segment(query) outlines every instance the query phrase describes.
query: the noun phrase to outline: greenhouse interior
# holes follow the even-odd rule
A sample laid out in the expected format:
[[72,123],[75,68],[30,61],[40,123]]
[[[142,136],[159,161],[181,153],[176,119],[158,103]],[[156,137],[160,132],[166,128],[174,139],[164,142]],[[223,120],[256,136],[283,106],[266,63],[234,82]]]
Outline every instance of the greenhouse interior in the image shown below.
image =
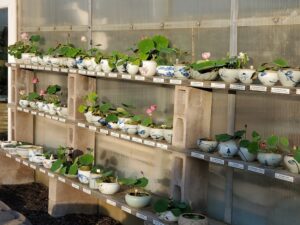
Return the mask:
[[300,24],[300,0],[58,0],[0,0],[0,211],[0,225],[230,225],[283,225],[300,224],[300,131]]

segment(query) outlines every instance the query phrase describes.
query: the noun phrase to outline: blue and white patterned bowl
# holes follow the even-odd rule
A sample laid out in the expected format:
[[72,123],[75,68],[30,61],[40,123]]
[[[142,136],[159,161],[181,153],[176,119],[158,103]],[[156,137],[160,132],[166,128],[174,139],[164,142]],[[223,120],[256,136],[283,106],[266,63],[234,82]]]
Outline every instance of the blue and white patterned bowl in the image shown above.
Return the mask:
[[250,84],[253,83],[253,78],[254,80],[256,71],[253,69],[240,69],[238,72],[239,79],[242,83],[246,84]]
[[122,129],[123,131],[131,135],[136,134],[138,129],[138,125],[126,124],[125,122],[124,129]]
[[90,171],[86,171],[84,170],[78,169],[78,178],[80,182],[84,184],[88,184],[89,182],[90,173],[91,173]]
[[239,73],[238,75],[239,70],[237,69],[230,69],[226,68],[222,68],[219,70],[219,74],[222,80],[227,83],[236,83],[239,79]]
[[258,78],[263,85],[268,86],[273,86],[277,83],[279,79],[278,75],[276,71],[267,70],[262,72],[261,71],[258,75]]
[[271,153],[258,153],[257,158],[259,162],[263,165],[270,166],[275,166],[273,167],[279,166],[282,160],[282,156],[281,154]]
[[138,128],[138,135],[142,137],[142,138],[146,138],[150,136],[150,132],[151,128],[150,127],[142,126],[144,125],[139,125]]
[[158,66],[156,69],[156,73],[161,76],[170,77],[174,77],[175,73],[175,69],[174,66],[168,66],[160,65],[162,66]]
[[238,150],[238,147],[235,141],[234,140],[230,140],[225,142],[220,142],[218,146],[218,151],[221,156],[226,158],[230,158],[237,154]]
[[191,78],[190,77],[190,73],[186,66],[184,65],[175,65],[175,68],[174,75],[176,78],[185,79]]
[[300,172],[300,165],[297,161],[293,156],[286,155],[284,158],[284,163],[285,167],[289,170],[289,172],[296,174],[299,174]]
[[164,136],[164,129],[158,128],[151,128],[150,131],[150,135],[152,139],[158,141],[163,140]]
[[205,139],[198,139],[197,142],[197,144],[199,148],[201,151],[210,153],[215,151],[217,147],[218,143],[217,141],[213,141]]
[[254,161],[256,159],[257,155],[255,154],[250,153],[247,148],[243,147],[240,147],[238,153],[238,154],[243,161],[250,162]]
[[300,79],[300,71],[296,70],[289,69],[285,69],[283,70],[279,70],[278,72],[278,76],[280,81],[283,86],[288,87],[294,87],[299,83]]

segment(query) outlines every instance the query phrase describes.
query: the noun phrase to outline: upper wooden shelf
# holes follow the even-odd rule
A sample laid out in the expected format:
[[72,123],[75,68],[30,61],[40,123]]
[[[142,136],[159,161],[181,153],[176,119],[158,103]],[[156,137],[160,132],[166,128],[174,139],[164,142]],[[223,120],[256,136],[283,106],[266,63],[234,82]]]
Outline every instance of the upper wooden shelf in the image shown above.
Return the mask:
[[187,86],[206,89],[229,90],[236,91],[240,91],[256,93],[268,93],[272,94],[293,95],[300,96],[300,88],[294,87],[287,87],[279,86],[269,87],[259,84],[255,84],[247,85],[240,83],[228,84],[224,82],[220,81],[202,81],[191,79],[185,80],[173,78],[161,77],[163,76],[146,77],[139,75],[132,75],[125,73],[120,74],[115,72],[108,73],[100,72],[96,72],[84,70],[61,68],[49,66],[39,66],[19,64],[9,64],[8,62],[7,66],[33,70],[44,71],[51,71],[59,73],[67,73],[78,74],[98,78],[121,80],[140,82],[162,85],[178,85]]

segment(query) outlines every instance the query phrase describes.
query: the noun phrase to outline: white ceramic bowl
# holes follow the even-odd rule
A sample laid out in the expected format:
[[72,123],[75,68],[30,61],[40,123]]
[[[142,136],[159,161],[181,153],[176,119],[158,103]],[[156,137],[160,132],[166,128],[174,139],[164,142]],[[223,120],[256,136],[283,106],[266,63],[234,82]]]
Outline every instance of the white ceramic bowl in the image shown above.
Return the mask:
[[275,166],[273,167],[279,166],[282,160],[282,156],[281,154],[271,153],[258,153],[258,154],[257,158],[259,162],[263,165],[270,166]]
[[151,200],[151,195],[149,194],[145,196],[135,196],[129,193],[128,192],[125,196],[125,200],[128,205],[134,208],[141,208],[145,207],[150,204]]
[[243,147],[240,147],[238,153],[238,154],[243,161],[250,162],[254,161],[257,157],[257,155],[255,154],[250,153],[247,148]]
[[163,133],[165,141],[166,140],[170,145],[172,143],[173,131],[173,129],[164,129]]
[[136,134],[138,129],[138,125],[134,125],[128,124],[125,123],[124,125],[124,129],[122,129],[123,131],[131,135],[132,135]]
[[245,84],[249,84],[253,83],[253,80],[255,76],[256,71],[253,69],[241,69],[239,70],[238,71],[238,76],[240,81]]
[[222,68],[219,70],[219,74],[222,80],[227,83],[236,83],[239,79],[239,73],[238,75],[239,70],[237,69],[230,69],[226,68]]
[[137,74],[139,70],[139,66],[129,63],[128,63],[126,67],[127,72],[131,75],[136,75]]
[[120,188],[120,185],[117,183],[107,183],[101,182],[103,183],[99,183],[99,191],[104,194],[110,195],[114,194],[118,192]]
[[138,135],[142,137],[142,138],[146,138],[150,136],[150,132],[151,128],[150,127],[142,126],[144,125],[139,125],[138,128]]
[[294,87],[299,83],[300,79],[300,72],[299,70],[287,69],[283,69],[285,70],[280,70],[276,73],[278,73],[278,77],[280,81],[281,84],[286,87]]
[[225,142],[220,142],[218,146],[218,151],[221,156],[226,158],[230,158],[237,154],[238,150],[238,147],[235,141],[234,140],[230,140]]
[[109,73],[114,69],[109,66],[109,62],[108,59],[102,59],[100,63],[101,65],[102,71],[106,73]]
[[212,81],[216,79],[218,75],[218,71],[213,71],[209,72],[201,73],[195,70],[191,70],[191,78],[193,79],[205,81]]
[[151,77],[155,75],[156,74],[156,70],[157,64],[155,61],[147,60],[143,61],[142,62],[142,67],[139,68],[139,70],[140,74],[147,77]]
[[164,136],[164,129],[158,128],[151,128],[150,131],[150,135],[153,140],[159,141],[163,140]]
[[205,139],[198,139],[197,142],[197,144],[200,150],[206,152],[210,153],[215,151],[217,147],[218,143],[217,141],[213,141]]
[[263,85],[268,86],[273,86],[278,82],[279,78],[277,72],[275,71],[266,70],[266,71],[261,72],[258,74],[258,78]]
[[188,69],[187,70],[186,65],[175,65],[174,68],[174,77],[182,79],[186,79],[190,78],[190,73]]
[[89,183],[89,179],[91,171],[90,170],[88,171],[83,170],[79,169],[78,170],[78,178],[80,182],[84,184],[88,184]]
[[28,107],[29,105],[29,101],[27,100],[19,100],[19,105],[24,108]]
[[286,155],[284,158],[284,164],[286,168],[287,168],[289,172],[296,174],[299,174],[300,172],[300,165],[295,159],[293,156]]

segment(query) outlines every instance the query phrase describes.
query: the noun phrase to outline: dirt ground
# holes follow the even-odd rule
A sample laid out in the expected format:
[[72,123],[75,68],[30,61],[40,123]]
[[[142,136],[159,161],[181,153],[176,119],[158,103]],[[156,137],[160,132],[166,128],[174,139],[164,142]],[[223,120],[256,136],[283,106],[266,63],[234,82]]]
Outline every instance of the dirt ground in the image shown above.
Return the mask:
[[121,225],[120,223],[107,216],[95,216],[79,214],[68,215],[63,217],[58,218],[54,218],[50,216],[47,212],[48,196],[48,189],[44,185],[36,183],[21,185],[4,185],[0,186],[0,200],[7,204],[12,209],[21,213],[31,221],[32,225]]

